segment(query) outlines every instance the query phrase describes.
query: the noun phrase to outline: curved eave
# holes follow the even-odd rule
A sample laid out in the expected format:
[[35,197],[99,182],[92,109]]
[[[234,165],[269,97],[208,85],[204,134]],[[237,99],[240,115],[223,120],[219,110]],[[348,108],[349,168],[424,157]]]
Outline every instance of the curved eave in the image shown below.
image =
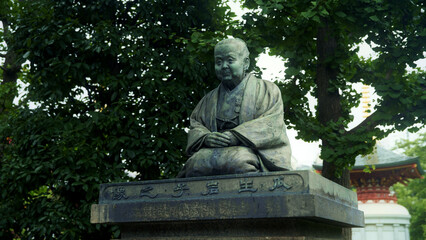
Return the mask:
[[[376,170],[388,168],[399,168],[403,166],[415,164],[417,165],[417,169],[419,172],[419,173],[423,174],[424,172],[420,165],[419,159],[418,157],[414,157],[406,160],[388,163],[384,163],[375,165],[374,164]],[[364,166],[368,166],[372,167],[373,165],[367,164],[369,165],[357,165],[353,166],[351,171],[358,170],[362,170],[366,167]]]
[[[406,160],[396,162],[380,164],[374,165],[374,171],[372,165],[359,165],[353,166],[350,172],[353,173],[363,173],[366,166],[370,167],[372,173],[374,173],[390,171],[394,170],[407,168],[416,170],[414,175],[419,178],[423,178],[424,171],[421,166],[418,157],[414,157]],[[316,172],[321,172],[323,166],[319,165],[313,165],[314,169],[318,171]]]

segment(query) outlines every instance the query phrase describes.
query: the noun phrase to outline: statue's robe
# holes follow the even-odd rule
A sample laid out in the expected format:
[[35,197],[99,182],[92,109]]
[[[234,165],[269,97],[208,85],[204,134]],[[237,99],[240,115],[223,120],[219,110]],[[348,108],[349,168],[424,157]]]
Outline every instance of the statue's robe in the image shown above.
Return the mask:
[[[283,104],[280,90],[274,83],[259,79],[250,74],[230,93],[225,93],[225,87],[221,84],[205,96],[197,105],[190,117],[190,129],[188,133],[188,142],[186,152],[190,157],[177,177],[190,177],[265,171],[291,170],[291,151],[283,117]],[[204,140],[207,134],[213,132],[223,132],[230,131],[238,138],[241,144],[236,146],[217,148],[209,148],[204,145]]]

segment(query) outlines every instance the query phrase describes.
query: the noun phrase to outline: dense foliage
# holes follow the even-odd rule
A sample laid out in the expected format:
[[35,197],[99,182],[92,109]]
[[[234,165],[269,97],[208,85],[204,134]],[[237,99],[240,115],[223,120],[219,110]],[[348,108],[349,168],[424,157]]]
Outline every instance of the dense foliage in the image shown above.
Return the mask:
[[158,1],[152,0],[129,1],[111,0],[33,0],[28,1],[9,1],[10,41],[6,47],[20,58],[20,62],[27,61],[23,77],[28,92],[18,108],[3,115],[4,120],[0,124],[2,155],[0,162],[0,239],[10,239],[14,237],[29,239],[108,239],[120,233],[115,229],[89,223],[90,205],[96,202],[100,183],[130,180],[125,170],[136,173],[136,180],[165,178],[176,175],[185,159],[182,151],[187,143],[184,128],[189,125],[188,116],[196,104],[207,91],[217,84],[212,65],[213,47],[218,38],[223,38],[230,19],[230,10],[219,1],[177,0]]
[[[418,123],[424,124],[426,111],[426,99],[425,95],[426,73],[418,69],[410,73],[406,71],[407,66],[415,68],[415,61],[425,57],[426,47],[426,3],[420,0],[406,1],[382,0],[362,0],[358,1],[340,0],[299,0],[295,1],[283,0],[266,1],[258,0],[247,0],[243,5],[251,10],[243,17],[245,21],[244,32],[259,47],[269,47],[271,54],[283,57],[286,66],[285,79],[281,86],[285,108],[285,118],[289,126],[298,131],[298,137],[306,141],[314,141],[321,140],[321,158],[324,159],[323,176],[349,187],[349,173],[347,169],[354,165],[356,155],[371,153],[376,140],[387,136],[391,131],[408,129],[414,131],[418,129],[412,125]],[[351,108],[358,106],[360,101],[360,94],[354,90],[354,83],[360,83],[372,86],[379,97],[373,113],[354,129],[348,129],[348,125],[353,119],[350,113]],[[364,59],[358,56],[358,44],[363,41],[368,42],[379,57],[372,59]],[[318,102],[315,111],[310,111],[307,94],[314,96]]]
[[[3,24],[0,39],[7,43],[0,47],[1,68],[0,105],[0,239],[108,239],[119,236],[118,228],[89,224],[89,208],[96,200],[100,183],[119,181],[167,178],[175,175],[184,161],[183,150],[187,141],[184,128],[188,126],[188,115],[204,94],[217,84],[213,71],[213,47],[217,40],[224,37],[232,23],[230,10],[219,0],[90,0],[2,0],[0,4],[0,20]],[[326,160],[324,167],[325,176],[345,184],[337,178],[343,168],[352,166],[356,155],[368,153],[375,143],[374,136],[380,139],[395,129],[403,130],[415,123],[424,123],[425,105],[425,73],[417,70],[410,74],[404,68],[423,56],[425,50],[426,32],[425,3],[418,0],[408,1],[372,0],[350,1],[322,1],[246,0],[245,6],[254,10],[246,15],[244,27],[235,29],[234,33],[247,41],[253,58],[267,46],[273,54],[286,58],[286,81],[280,84],[283,92],[287,123],[299,132],[299,137],[307,141],[322,140],[322,158]],[[350,108],[358,104],[359,95],[352,86],[356,81],[373,86],[380,97],[376,111],[359,126],[349,131],[346,127],[351,120]],[[379,55],[377,59],[360,59],[355,46],[364,39],[373,44]],[[18,107],[12,107],[12,99],[17,93],[16,87],[18,75],[27,85],[27,93]],[[306,96],[309,92],[318,98],[317,112],[310,112]],[[135,172],[136,178],[129,177],[126,171]],[[385,131],[378,125],[389,126]]]
[[[410,223],[410,239],[415,240],[421,240],[426,239],[426,178],[421,179],[412,179],[405,187],[403,184],[399,183],[393,186],[398,198],[398,203],[404,206],[408,209],[411,216]],[[422,168],[426,170],[426,133],[423,133],[419,138],[412,141],[405,140],[398,143],[398,147],[404,149],[407,156],[413,156],[418,157]]]
[[[13,108],[13,100],[18,93],[17,84],[18,74],[20,73],[22,61],[14,50],[7,47],[13,43],[13,38],[10,26],[13,14],[11,9],[8,7],[9,1],[0,1],[0,80],[0,121],[2,120],[2,116],[4,116],[9,110]],[[1,155],[1,143],[0,145],[0,157]]]

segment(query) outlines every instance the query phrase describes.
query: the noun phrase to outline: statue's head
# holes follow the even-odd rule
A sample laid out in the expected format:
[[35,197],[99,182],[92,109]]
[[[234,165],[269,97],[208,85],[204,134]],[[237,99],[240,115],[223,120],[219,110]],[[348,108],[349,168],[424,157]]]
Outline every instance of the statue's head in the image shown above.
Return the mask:
[[240,83],[245,76],[248,70],[250,62],[249,59],[249,52],[247,47],[244,41],[238,38],[232,39],[226,39],[221,41],[216,45],[214,50],[215,64],[215,69],[218,79],[222,81],[227,87],[232,89]]

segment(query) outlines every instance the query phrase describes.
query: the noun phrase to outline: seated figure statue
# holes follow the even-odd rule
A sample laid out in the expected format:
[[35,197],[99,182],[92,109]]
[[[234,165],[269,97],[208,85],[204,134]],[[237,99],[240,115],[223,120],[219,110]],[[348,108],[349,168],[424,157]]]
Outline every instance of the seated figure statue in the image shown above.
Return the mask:
[[249,67],[249,52],[244,41],[240,39],[226,39],[221,41],[215,46],[214,53],[216,75],[221,82],[219,86],[207,94],[197,105],[190,117],[190,127],[186,152],[190,157],[177,177],[189,177],[244,173],[287,170],[291,170],[291,151],[284,122],[283,105],[280,89],[274,83],[259,79],[247,72]]

